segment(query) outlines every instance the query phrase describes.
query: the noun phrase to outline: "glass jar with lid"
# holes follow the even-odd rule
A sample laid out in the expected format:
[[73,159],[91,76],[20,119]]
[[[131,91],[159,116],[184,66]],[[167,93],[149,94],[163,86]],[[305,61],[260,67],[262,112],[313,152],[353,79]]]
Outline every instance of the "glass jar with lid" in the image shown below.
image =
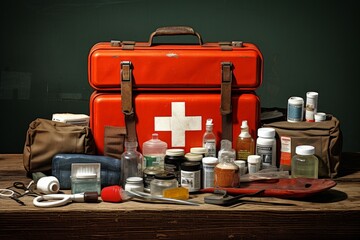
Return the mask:
[[314,155],[315,151],[315,150],[314,146],[306,145],[301,145],[296,147],[296,155],[293,156],[291,164],[291,174],[293,178],[301,178],[299,177],[308,178],[313,178],[317,179],[318,177],[318,158]]
[[154,179],[151,181],[150,186],[150,194],[154,196],[157,196],[162,197],[163,195],[163,191],[166,189],[177,188],[178,186],[178,181],[173,173],[169,173],[163,172],[165,173],[156,174]]

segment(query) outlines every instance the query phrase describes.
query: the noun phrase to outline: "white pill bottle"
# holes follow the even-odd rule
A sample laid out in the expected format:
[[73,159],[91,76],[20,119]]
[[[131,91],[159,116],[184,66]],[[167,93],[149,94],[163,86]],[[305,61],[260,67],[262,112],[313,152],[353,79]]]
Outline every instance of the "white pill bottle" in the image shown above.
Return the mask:
[[259,155],[261,158],[261,169],[264,169],[272,167],[276,167],[276,148],[275,129],[273,128],[265,127],[263,128],[259,128],[258,131],[258,137],[256,143],[256,155]]

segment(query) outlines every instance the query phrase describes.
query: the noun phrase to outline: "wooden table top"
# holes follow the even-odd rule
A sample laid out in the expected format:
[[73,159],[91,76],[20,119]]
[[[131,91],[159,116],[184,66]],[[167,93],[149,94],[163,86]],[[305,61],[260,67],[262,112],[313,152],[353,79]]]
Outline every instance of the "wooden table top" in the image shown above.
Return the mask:
[[[13,236],[15,228],[17,235],[30,238],[44,236],[44,232],[53,238],[62,238],[66,236],[109,236],[117,238],[166,239],[189,239],[188,236],[199,238],[212,238],[216,236],[221,238],[269,238],[280,239],[289,237],[300,238],[319,234],[323,237],[336,238],[340,236],[360,236],[359,224],[360,202],[360,154],[347,154],[341,176],[335,179],[337,186],[306,199],[282,199],[270,197],[249,197],[244,199],[244,203],[231,207],[218,206],[204,203],[204,197],[210,194],[192,194],[191,199],[201,203],[200,206],[192,206],[168,204],[158,204],[129,201],[121,203],[74,203],[55,208],[37,208],[32,203],[33,197],[28,196],[21,199],[26,205],[22,206],[10,198],[0,198],[0,236]],[[10,187],[14,181],[21,181],[27,183],[32,180],[26,177],[21,154],[0,154],[0,188]]]

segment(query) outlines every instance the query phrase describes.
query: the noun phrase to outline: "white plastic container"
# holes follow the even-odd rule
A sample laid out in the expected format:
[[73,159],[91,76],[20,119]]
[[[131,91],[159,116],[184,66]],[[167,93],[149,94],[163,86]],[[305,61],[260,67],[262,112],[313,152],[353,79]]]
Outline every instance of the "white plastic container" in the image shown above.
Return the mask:
[[317,113],[318,99],[318,93],[316,92],[307,92],[306,95],[306,105],[305,118],[307,122],[313,122],[315,121],[315,117],[313,116]]
[[163,141],[159,140],[157,132],[152,134],[152,139],[149,140],[143,143],[143,148],[142,148],[144,159],[143,168],[145,169],[146,167],[153,166],[159,166],[164,169],[164,158],[166,153],[167,147],[167,143]]
[[214,170],[215,166],[219,163],[218,159],[214,157],[205,157],[202,159],[203,169],[203,188],[207,188],[214,187]]
[[291,97],[288,99],[287,116],[287,121],[290,122],[298,122],[303,121],[304,109],[304,102],[303,98],[299,97]]
[[248,164],[248,168],[249,174],[255,173],[259,171],[260,170],[261,158],[259,155],[249,155],[247,160]]
[[275,165],[276,168],[276,148],[275,129],[273,128],[265,127],[263,128],[259,128],[258,131],[258,137],[256,143],[256,155],[259,155],[261,159],[261,169],[265,169]]

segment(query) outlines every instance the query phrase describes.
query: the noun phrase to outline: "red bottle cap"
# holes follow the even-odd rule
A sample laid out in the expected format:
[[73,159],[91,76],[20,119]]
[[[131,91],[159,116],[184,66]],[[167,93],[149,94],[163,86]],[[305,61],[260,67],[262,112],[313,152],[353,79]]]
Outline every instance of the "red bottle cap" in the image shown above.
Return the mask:
[[101,197],[104,202],[112,202],[116,203],[124,201],[123,200],[121,196],[121,191],[123,191],[121,186],[115,185],[113,186],[109,186],[102,189],[101,193]]

